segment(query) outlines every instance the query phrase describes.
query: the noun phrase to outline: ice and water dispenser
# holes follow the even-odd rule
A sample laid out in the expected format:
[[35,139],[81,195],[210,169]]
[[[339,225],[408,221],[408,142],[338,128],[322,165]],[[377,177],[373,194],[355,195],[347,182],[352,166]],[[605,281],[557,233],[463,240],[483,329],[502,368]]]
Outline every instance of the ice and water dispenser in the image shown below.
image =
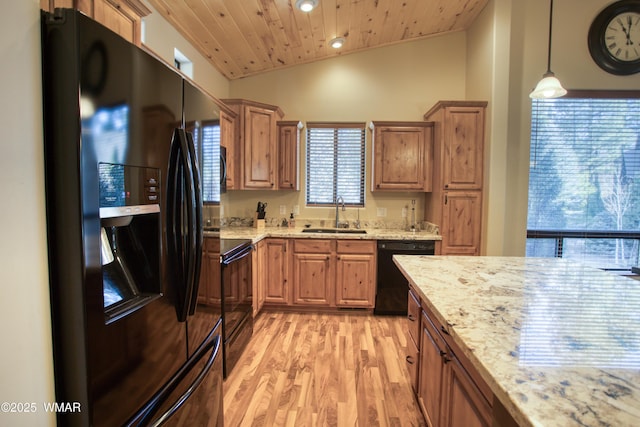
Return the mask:
[[135,311],[161,295],[162,290],[161,277],[161,240],[162,234],[160,206],[160,170],[155,168],[141,167],[119,164],[99,163],[100,232],[105,320],[106,325]]

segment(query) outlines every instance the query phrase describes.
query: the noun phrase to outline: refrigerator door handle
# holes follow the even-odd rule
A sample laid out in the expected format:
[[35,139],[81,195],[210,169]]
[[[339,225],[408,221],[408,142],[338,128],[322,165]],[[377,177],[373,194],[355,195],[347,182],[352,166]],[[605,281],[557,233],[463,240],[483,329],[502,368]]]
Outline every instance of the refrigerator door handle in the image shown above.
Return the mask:
[[220,182],[221,186],[226,183],[227,175],[227,162],[225,157],[221,153],[220,155],[220,169],[221,173]]
[[172,137],[167,175],[166,193],[167,191],[166,206],[167,254],[169,259],[173,260],[172,265],[172,280],[169,282],[175,287],[176,297],[176,310],[178,321],[183,322],[186,320],[186,311],[187,293],[184,285],[185,269],[183,256],[182,219],[183,182],[181,178],[183,176],[180,149],[181,129],[175,129]]
[[[217,334],[214,336],[209,336],[196,351],[193,355],[163,387],[144,405],[142,409],[127,422],[125,426],[160,426],[167,422],[175,412],[177,412],[180,408],[198,388],[210,372],[215,362],[217,357],[222,357],[221,352],[221,336]],[[196,364],[206,356],[209,351],[210,353],[205,365],[191,384],[186,388],[185,392],[174,401],[168,409],[159,416],[152,420],[150,419]]]
[[202,195],[200,181],[200,174],[192,133],[186,132],[190,167],[190,179],[191,183],[190,187],[191,195],[190,200],[193,211],[193,217],[194,221],[193,226],[189,228],[190,237],[191,241],[189,259],[189,276],[188,280],[191,284],[191,288],[188,314],[193,315],[196,309],[202,258],[203,232],[202,205]]
[[174,280],[176,287],[176,311],[180,322],[185,321],[189,312],[193,293],[195,272],[200,263],[199,257],[194,256],[197,246],[196,224],[201,221],[201,209],[198,215],[197,205],[199,201],[194,190],[193,165],[191,153],[195,151],[189,149],[188,134],[182,129],[175,129],[171,146],[168,169],[167,200],[167,250],[169,259],[173,260],[174,270]]

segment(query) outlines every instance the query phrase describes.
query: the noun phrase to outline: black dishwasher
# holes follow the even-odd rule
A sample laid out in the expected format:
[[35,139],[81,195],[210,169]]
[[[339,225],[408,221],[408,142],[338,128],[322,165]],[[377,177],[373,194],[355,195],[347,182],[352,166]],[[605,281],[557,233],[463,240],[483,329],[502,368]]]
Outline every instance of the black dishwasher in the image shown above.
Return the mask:
[[407,315],[408,287],[407,280],[394,263],[392,259],[392,255],[434,255],[435,251],[435,241],[400,240],[380,240],[377,245],[377,274],[376,297],[374,310],[374,314],[381,315]]

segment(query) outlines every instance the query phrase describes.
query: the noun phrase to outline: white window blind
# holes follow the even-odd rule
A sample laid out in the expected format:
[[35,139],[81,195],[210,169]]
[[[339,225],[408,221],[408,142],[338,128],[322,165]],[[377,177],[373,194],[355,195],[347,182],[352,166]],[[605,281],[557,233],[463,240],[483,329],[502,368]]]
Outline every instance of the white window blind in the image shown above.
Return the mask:
[[[640,99],[634,98],[567,98],[532,101],[532,116],[529,183],[527,256],[560,256],[574,258],[600,267],[623,268],[638,264],[639,240],[635,237],[640,227]],[[555,238],[535,238],[545,236],[545,232],[557,232]]]
[[220,127],[218,122],[210,122],[208,123],[196,124],[192,129],[200,171],[203,200],[204,203],[219,203],[220,199]]
[[355,206],[364,206],[365,123],[307,123],[306,151],[307,155],[307,174],[306,197],[307,205],[335,205],[337,197],[342,197],[345,204]]

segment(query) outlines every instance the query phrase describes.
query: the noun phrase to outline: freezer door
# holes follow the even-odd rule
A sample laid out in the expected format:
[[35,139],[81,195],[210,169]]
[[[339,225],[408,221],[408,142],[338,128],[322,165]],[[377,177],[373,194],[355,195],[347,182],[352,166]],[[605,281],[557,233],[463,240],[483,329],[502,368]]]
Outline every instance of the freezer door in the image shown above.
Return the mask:
[[176,374],[127,424],[135,426],[181,426],[190,425],[218,427],[223,426],[223,395],[221,323],[220,320],[194,353]]

